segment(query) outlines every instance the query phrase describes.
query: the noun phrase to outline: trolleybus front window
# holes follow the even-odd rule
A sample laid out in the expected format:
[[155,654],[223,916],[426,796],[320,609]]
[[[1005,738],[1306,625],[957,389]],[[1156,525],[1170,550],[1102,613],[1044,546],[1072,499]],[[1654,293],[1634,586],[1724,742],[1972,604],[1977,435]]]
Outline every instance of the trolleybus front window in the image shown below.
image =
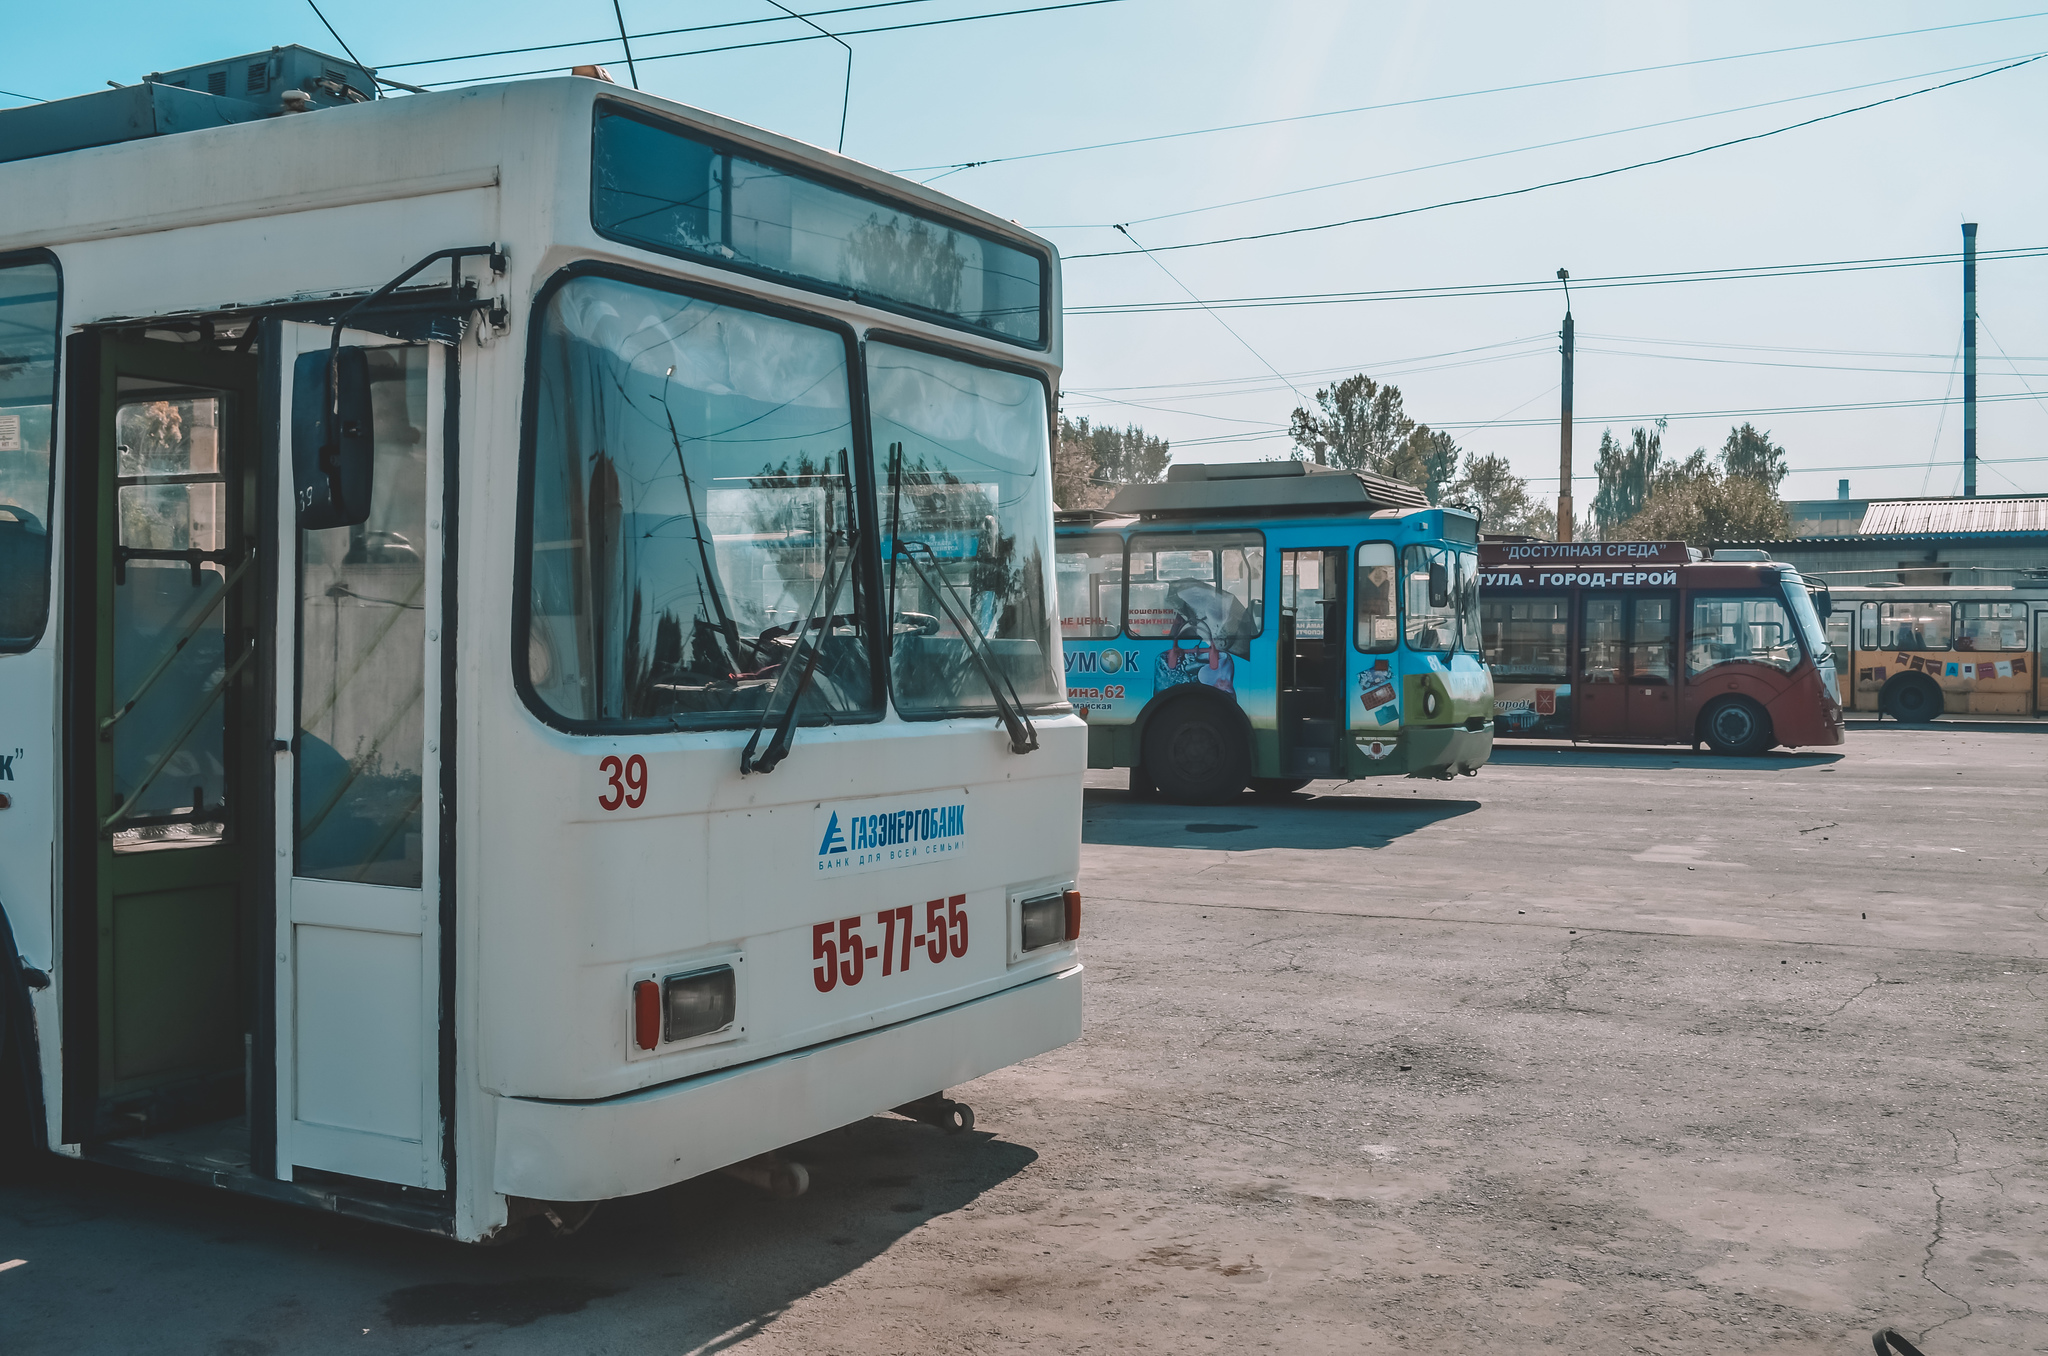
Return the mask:
[[612,729],[748,727],[766,706],[799,625],[819,626],[822,649],[798,707],[805,723],[880,715],[861,602],[866,588],[859,569],[842,569],[837,600],[817,599],[830,562],[848,560],[856,532],[856,497],[844,474],[852,438],[847,341],[829,328],[585,275],[558,286],[546,304],[539,344],[538,397],[530,467],[526,633],[518,650],[531,691],[549,711],[578,727]]
[[1687,640],[1687,677],[1691,679],[1718,665],[1733,663],[1757,663],[1788,672],[1799,665],[1803,651],[1790,609],[1776,599],[1761,597],[1725,597],[1694,595],[1691,601],[1690,625]]
[[1407,643],[1411,649],[1446,652],[1459,648],[1476,649],[1480,641],[1478,598],[1477,557],[1474,553],[1453,548],[1410,545],[1404,553],[1404,575],[1406,579]]
[[58,274],[55,264],[40,261],[0,269],[0,652],[27,649],[43,631],[49,581],[48,525],[51,487],[51,437],[55,390],[58,318]]
[[[889,562],[892,692],[899,712],[921,718],[990,711],[997,707],[972,647],[978,646],[1028,708],[1061,701],[1063,688],[1052,666],[1050,566],[1052,557],[1047,390],[1039,379],[890,344],[869,342],[867,368],[875,453],[882,461],[883,558]],[[964,636],[949,619],[948,601],[979,634]],[[919,552],[917,567],[895,559],[899,546]],[[950,600],[931,591],[948,589]]]

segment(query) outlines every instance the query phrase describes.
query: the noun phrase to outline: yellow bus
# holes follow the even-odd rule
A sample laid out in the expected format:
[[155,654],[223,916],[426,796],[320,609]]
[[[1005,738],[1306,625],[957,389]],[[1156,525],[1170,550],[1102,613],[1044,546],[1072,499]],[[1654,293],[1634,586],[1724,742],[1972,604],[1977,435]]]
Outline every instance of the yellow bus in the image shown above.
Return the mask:
[[2048,711],[2048,579],[2024,579],[2009,585],[1928,586],[1892,585],[1833,587],[1828,630],[1843,678],[1843,705],[1850,710],[1879,712],[1906,723],[1923,723],[1944,715],[2040,716]]

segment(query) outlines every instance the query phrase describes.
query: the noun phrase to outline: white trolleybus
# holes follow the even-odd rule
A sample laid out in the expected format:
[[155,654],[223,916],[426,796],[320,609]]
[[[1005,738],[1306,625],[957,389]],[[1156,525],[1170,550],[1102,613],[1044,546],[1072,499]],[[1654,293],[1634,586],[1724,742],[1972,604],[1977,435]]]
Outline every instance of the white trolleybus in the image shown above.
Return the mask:
[[1048,445],[1060,353],[1058,260],[1050,244],[992,216],[845,158],[588,77],[375,99],[372,71],[289,47],[0,115],[0,1014],[0,1112],[31,1147],[483,1241],[512,1225],[739,1164],[889,1108],[960,1129],[971,1115],[942,1090],[1076,1039],[1080,1025],[1078,849],[1086,728],[1065,700],[1055,610]]

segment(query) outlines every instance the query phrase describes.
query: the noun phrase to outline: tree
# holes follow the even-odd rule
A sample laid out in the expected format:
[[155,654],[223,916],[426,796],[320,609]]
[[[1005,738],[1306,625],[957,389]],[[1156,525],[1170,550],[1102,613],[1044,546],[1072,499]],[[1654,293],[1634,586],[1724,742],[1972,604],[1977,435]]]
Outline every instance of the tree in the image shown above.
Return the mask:
[[1316,463],[1392,477],[1422,487],[1432,502],[1439,501],[1456,475],[1461,452],[1450,435],[1430,429],[1407,416],[1399,387],[1377,383],[1361,372],[1315,392],[1316,410],[1297,406],[1290,418],[1290,437]]
[[1767,483],[1745,475],[1727,475],[1702,447],[1684,461],[1664,464],[1657,472],[1646,504],[1606,539],[1617,540],[1680,540],[1702,548],[1729,541],[1781,539],[1790,536],[1790,515]]
[[1055,500],[1065,510],[1105,507],[1120,484],[1153,483],[1163,478],[1171,460],[1169,441],[1146,434],[1140,426],[1093,427],[1085,416],[1074,420],[1061,416],[1053,458]]
[[1469,456],[1462,474],[1446,491],[1445,503],[1469,505],[1480,513],[1482,530],[1490,532],[1545,537],[1555,535],[1555,511],[1532,498],[1528,482],[1513,473],[1507,457],[1497,454]]
[[1603,430],[1596,466],[1598,484],[1592,508],[1602,539],[1610,539],[1644,508],[1662,463],[1661,437],[1666,424],[1659,419],[1654,430],[1637,427],[1627,445],[1615,440],[1611,430]]
[[1769,432],[1757,430],[1746,422],[1732,429],[1720,452],[1722,468],[1727,477],[1749,479],[1762,483],[1774,494],[1789,471],[1785,448],[1771,442]]

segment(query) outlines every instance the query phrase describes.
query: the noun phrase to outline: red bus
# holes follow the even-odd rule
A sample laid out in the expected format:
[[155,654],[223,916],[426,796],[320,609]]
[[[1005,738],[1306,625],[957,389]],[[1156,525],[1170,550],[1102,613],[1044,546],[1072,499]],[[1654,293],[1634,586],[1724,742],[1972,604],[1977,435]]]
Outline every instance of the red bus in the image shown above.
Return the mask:
[[1703,744],[1728,755],[1756,754],[1775,747],[1840,745],[1845,735],[1835,666],[1822,618],[1832,609],[1827,589],[1808,586],[1792,567],[1754,550],[1724,550],[1709,560],[1679,542],[1481,542],[1479,583],[1484,658],[1495,676],[1496,736],[1616,743]]

